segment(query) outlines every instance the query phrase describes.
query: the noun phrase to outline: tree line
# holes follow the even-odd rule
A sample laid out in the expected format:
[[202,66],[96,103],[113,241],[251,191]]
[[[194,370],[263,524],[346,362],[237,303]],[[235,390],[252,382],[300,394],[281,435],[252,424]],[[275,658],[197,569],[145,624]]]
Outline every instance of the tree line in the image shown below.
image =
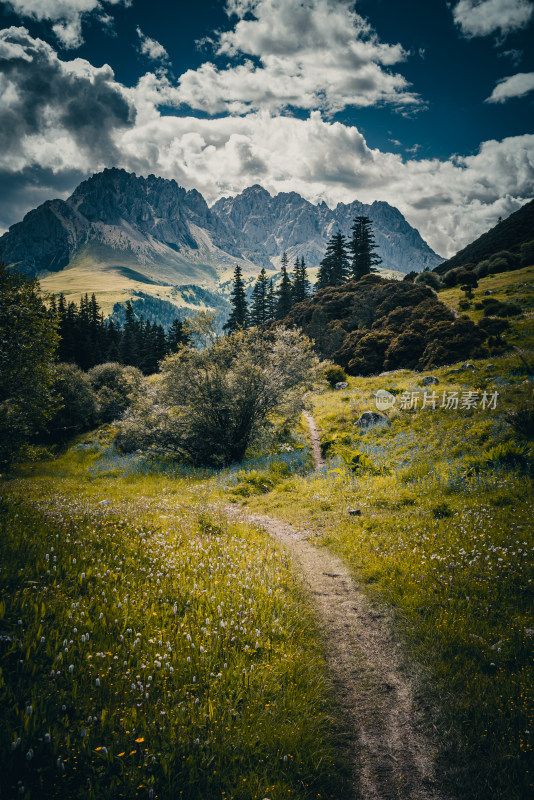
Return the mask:
[[151,374],[157,371],[159,362],[166,356],[188,342],[189,338],[183,323],[178,319],[174,320],[166,333],[162,325],[136,317],[132,304],[128,300],[125,313],[125,321],[122,327],[114,323],[112,319],[105,319],[94,294],[89,298],[87,294],[81,297],[79,305],[75,301],[67,302],[63,293],[58,298],[52,297],[50,302],[51,312],[58,320],[59,345],[57,354],[60,361],[75,364],[85,371],[103,362],[117,362],[124,365],[136,367],[145,374]]
[[[235,266],[232,292],[230,297],[231,311],[229,318],[224,327],[227,334],[249,327],[264,326],[273,321],[285,319],[295,305],[308,299],[312,292],[304,259],[297,257],[291,275],[288,270],[288,256],[284,251],[281,261],[281,275],[276,288],[272,279],[268,278],[263,267],[253,287],[250,306],[247,302],[245,285],[240,266]],[[381,259],[376,253],[376,247],[371,220],[365,216],[357,216],[353,222],[350,240],[338,230],[328,241],[325,255],[320,263],[315,290],[321,289],[331,286],[338,286],[350,280],[359,280],[374,271],[375,266],[381,263]]]

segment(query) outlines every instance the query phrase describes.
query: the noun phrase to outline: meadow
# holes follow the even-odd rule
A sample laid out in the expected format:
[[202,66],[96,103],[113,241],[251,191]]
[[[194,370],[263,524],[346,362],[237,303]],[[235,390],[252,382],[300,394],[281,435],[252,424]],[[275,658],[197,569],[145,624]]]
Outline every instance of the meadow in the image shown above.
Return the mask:
[[[305,527],[313,543],[341,555],[373,603],[391,616],[394,636],[440,744],[439,771],[450,796],[470,800],[525,800],[533,795],[534,689],[534,491],[532,327],[532,269],[481,279],[468,313],[478,316],[485,291],[522,305],[504,338],[523,349],[431,371],[438,383],[423,385],[424,375],[404,369],[372,378],[350,378],[346,390],[317,389],[307,397],[319,430],[326,466],[313,472],[304,424],[298,423],[286,443],[224,470],[194,470],[170,461],[116,453],[110,426],[78,438],[63,452],[21,465],[1,483],[0,660],[0,776],[4,797],[177,798],[219,800],[343,799],[351,792],[348,767],[341,757],[344,729],[328,675],[323,645],[308,596],[286,555],[268,536],[245,522],[228,521],[228,503]],[[365,429],[356,424],[362,412],[376,409],[375,395],[386,389],[394,399],[385,423]],[[464,294],[455,288],[439,295],[451,305],[459,304]]]
[[211,506],[206,488],[194,477],[137,476],[116,469],[93,470],[102,450],[95,441],[91,447],[74,448],[57,460],[26,468],[24,476],[4,483],[0,511],[3,558],[0,579],[1,678],[0,771],[4,797],[178,798],[337,798],[344,795],[344,768],[335,754],[336,723],[323,656],[307,601],[283,554],[266,536],[245,525],[230,523]]
[[[313,395],[311,402],[327,461],[324,469],[306,477],[293,476],[266,493],[256,493],[242,501],[252,509],[294,522],[312,531],[314,542],[341,554],[377,605],[393,609],[396,633],[405,650],[406,668],[414,674],[441,742],[441,765],[451,794],[464,798],[528,798],[534,789],[532,773],[534,733],[534,496],[533,492],[534,452],[531,441],[517,429],[517,409],[532,409],[532,380],[519,357],[507,357],[474,363],[474,369],[459,373],[443,368],[432,372],[440,384],[423,388],[421,376],[406,370],[371,379],[350,379],[347,390]],[[383,388],[397,398],[386,424],[363,430],[355,424],[363,411],[376,409],[373,394]],[[442,396],[477,394],[477,407],[441,408]],[[424,391],[437,394],[436,407],[422,407]],[[496,408],[482,407],[484,391],[488,398],[495,396]],[[414,396],[419,398],[417,408],[400,408],[403,397],[407,406]]]

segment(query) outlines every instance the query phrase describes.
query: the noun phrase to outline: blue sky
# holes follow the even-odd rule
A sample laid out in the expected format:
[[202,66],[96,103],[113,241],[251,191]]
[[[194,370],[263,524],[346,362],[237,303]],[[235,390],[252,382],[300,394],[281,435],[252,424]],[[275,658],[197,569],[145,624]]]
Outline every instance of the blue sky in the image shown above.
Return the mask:
[[120,166],[144,175],[152,172],[199,189],[209,202],[259,182],[272,192],[295,190],[313,201],[385,200],[398,207],[440,254],[451,254],[534,196],[534,0],[360,0],[355,3],[338,0],[200,0],[193,4],[141,0],[0,0],[0,146],[0,228],[4,229],[41,201],[68,194],[81,179],[106,166]]

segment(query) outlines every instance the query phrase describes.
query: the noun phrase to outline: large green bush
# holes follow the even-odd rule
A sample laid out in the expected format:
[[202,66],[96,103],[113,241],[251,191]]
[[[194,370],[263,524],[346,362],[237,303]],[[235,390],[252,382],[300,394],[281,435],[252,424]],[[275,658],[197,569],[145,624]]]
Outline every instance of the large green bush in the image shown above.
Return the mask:
[[22,446],[45,427],[58,405],[58,398],[54,391],[55,368],[55,354],[58,343],[57,321],[52,313],[44,306],[38,282],[27,279],[15,272],[11,272],[0,262],[0,465],[8,465]]
[[99,406],[99,415],[102,422],[110,422],[118,419],[137,397],[143,382],[143,374],[135,367],[122,365],[116,362],[110,362],[95,366],[87,373],[91,385],[96,394]]
[[122,450],[155,449],[161,452],[171,452],[193,464],[219,466],[242,460],[250,444],[260,435],[275,414],[279,420],[291,418],[301,410],[303,389],[316,378],[318,363],[309,340],[296,331],[280,327],[270,333],[257,329],[235,332],[231,336],[219,338],[203,349],[184,349],[161,362],[161,382],[153,388],[153,396],[146,395],[126,416],[120,427],[116,445]]
[[57,366],[54,384],[54,389],[58,396],[61,404],[48,426],[48,431],[52,438],[59,440],[67,439],[80,432],[89,428],[98,421],[98,404],[96,395],[91,386],[88,376],[84,373],[74,364],[59,363]]

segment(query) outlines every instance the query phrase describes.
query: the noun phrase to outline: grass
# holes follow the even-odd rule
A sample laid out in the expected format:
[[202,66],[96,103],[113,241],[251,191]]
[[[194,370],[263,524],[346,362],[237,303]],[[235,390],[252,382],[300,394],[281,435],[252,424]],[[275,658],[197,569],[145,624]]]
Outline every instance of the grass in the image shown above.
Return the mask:
[[4,483],[0,514],[3,556],[0,577],[1,678],[0,771],[4,797],[46,797],[226,799],[337,798],[345,796],[345,768],[334,755],[336,730],[324,660],[309,606],[282,553],[266,536],[243,524],[229,524],[211,504],[205,485],[195,479],[101,473],[90,470],[99,454],[73,448],[57,460],[24,468],[19,478]]
[[[486,361],[475,361],[475,369],[455,374],[447,367],[432,371],[440,383],[427,389],[438,394],[437,407],[403,411],[398,405],[403,393],[423,393],[422,375],[406,371],[369,379],[350,379],[348,391],[326,391],[313,396],[314,411],[328,463],[321,472],[280,483],[267,493],[252,495],[244,501],[251,509],[273,514],[314,529],[316,542],[341,554],[372,598],[392,608],[408,662],[419,666],[422,689],[433,712],[433,721],[440,731],[441,759],[451,793],[463,799],[522,800],[533,795],[534,783],[532,773],[534,734],[534,494],[534,447],[531,439],[511,426],[512,411],[532,404],[533,386],[519,357],[508,355],[493,360],[490,371]],[[363,431],[355,423],[362,412],[374,408],[373,392],[387,388],[398,399],[386,425]],[[443,392],[465,392],[478,391],[478,408],[440,409]],[[480,407],[482,392],[499,392],[495,409]],[[348,514],[357,508],[361,516]]]
[[[534,682],[533,384],[528,364],[532,362],[532,268],[482,279],[469,313],[476,319],[483,313],[475,305],[489,287],[497,298],[522,304],[523,310],[504,339],[523,348],[526,361],[509,352],[459,372],[447,367],[434,370],[436,403],[423,402],[422,375],[406,370],[367,379],[350,378],[347,391],[321,391],[309,396],[328,463],[320,472],[310,472],[310,454],[299,428],[288,443],[225,471],[195,470],[136,454],[120,458],[110,443],[111,428],[87,437],[56,458],[20,467],[17,475],[1,483],[0,654],[0,787],[7,798],[185,798],[189,800],[342,799],[348,791],[347,769],[336,755],[340,726],[326,674],[324,655],[308,601],[283,554],[265,535],[244,524],[228,524],[219,503],[231,501],[308,527],[317,543],[341,554],[371,598],[391,608],[408,667],[417,671],[421,691],[440,736],[440,760],[451,795],[468,800],[523,800],[533,794]],[[385,388],[397,398],[387,424],[364,431],[355,424],[363,411],[375,408],[374,392]],[[456,289],[439,293],[453,307],[463,294]],[[442,408],[441,399],[457,392],[459,408]],[[461,401],[476,392],[476,408]],[[403,409],[403,398],[419,402]]]
[[506,336],[507,342],[529,349],[534,348],[534,326],[532,322],[534,307],[534,266],[529,266],[516,271],[500,273],[479,279],[478,288],[473,291],[473,298],[470,302],[470,307],[464,311],[459,308],[460,301],[465,298],[464,292],[458,287],[441,290],[438,296],[440,301],[460,312],[470,317],[473,321],[478,322],[483,318],[482,300],[488,299],[484,292],[490,291],[492,299],[508,303],[517,304],[522,308],[523,318],[510,318],[511,330]]

